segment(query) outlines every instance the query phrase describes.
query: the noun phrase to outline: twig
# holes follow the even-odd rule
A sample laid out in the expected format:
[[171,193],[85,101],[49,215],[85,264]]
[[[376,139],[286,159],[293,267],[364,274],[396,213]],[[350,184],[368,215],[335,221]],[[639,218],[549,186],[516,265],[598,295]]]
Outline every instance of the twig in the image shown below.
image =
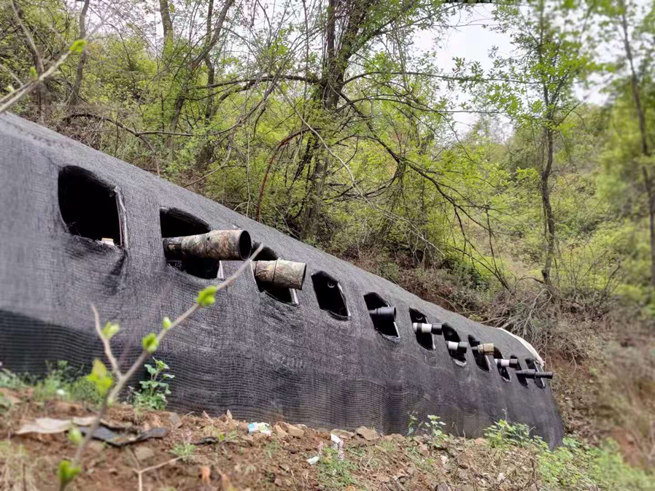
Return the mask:
[[166,466],[174,463],[181,459],[181,457],[176,457],[165,462],[142,469],[136,470],[138,469],[131,469],[138,474],[138,490],[141,491],[143,490],[143,474]]
[[[100,320],[96,308],[92,305],[91,307],[94,313],[95,327],[103,343],[105,353],[110,362],[115,381],[113,387],[106,393],[101,406],[83,440],[79,446],[71,463],[70,467],[74,469],[79,468],[83,454],[106,413],[110,404],[116,401],[126,384],[152,353],[144,347],[141,353],[125,374],[121,373],[120,369],[111,349],[109,341],[102,332],[100,325]],[[166,327],[159,331],[156,337],[158,347],[165,335],[190,317],[201,305],[196,301],[195,303]],[[254,253],[228,278],[216,286],[215,294],[231,285],[249,266],[252,260],[260,253],[264,246],[261,243]],[[64,490],[71,481],[60,482],[60,491]],[[154,466],[137,472],[144,472],[158,468]],[[167,465],[170,461],[159,466]]]

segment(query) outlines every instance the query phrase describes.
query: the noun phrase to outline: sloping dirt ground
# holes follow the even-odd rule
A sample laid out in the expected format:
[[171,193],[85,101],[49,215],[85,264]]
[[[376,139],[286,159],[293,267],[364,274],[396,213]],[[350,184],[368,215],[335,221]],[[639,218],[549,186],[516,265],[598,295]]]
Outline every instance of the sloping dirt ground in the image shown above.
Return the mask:
[[[454,437],[443,447],[427,436],[409,438],[398,435],[378,436],[374,430],[364,429],[352,433],[338,430],[318,430],[281,423],[272,426],[272,434],[248,433],[248,423],[233,420],[229,414],[214,419],[204,415],[179,415],[168,412],[139,412],[128,406],[112,407],[105,421],[113,427],[134,427],[141,431],[162,426],[168,430],[166,436],[116,448],[94,440],[86,452],[83,462],[84,471],[69,488],[77,490],[111,490],[134,489],[155,490],[270,489],[331,489],[335,488],[407,490],[412,489],[522,489],[539,489],[536,456],[528,449],[516,447],[509,452],[491,448],[485,439],[469,440]],[[57,489],[56,471],[59,460],[73,457],[75,447],[64,433],[16,435],[21,426],[38,418],[68,419],[93,415],[87,405],[58,400],[38,401],[33,398],[30,389],[4,390],[4,397],[13,403],[0,416],[0,490]],[[331,440],[332,432],[344,440],[340,457]],[[312,465],[307,460],[320,454],[318,462]]]

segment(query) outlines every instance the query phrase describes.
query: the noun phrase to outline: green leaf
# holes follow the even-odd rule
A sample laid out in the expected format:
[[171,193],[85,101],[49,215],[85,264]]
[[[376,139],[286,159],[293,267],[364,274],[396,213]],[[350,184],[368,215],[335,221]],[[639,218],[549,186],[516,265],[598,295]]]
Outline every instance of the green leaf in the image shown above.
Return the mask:
[[120,327],[118,323],[107,322],[107,323],[103,329],[102,328],[102,333],[104,337],[108,340],[109,340],[116,334],[117,334],[120,329]]
[[200,291],[197,298],[196,302],[202,307],[206,307],[214,304],[215,300],[215,295],[217,291],[217,286],[211,285]]
[[87,380],[93,383],[98,393],[102,396],[104,396],[112,385],[113,381],[112,377],[103,363],[98,359],[94,359],[93,366],[91,374],[86,377]]
[[77,427],[74,427],[69,430],[68,434],[68,438],[73,444],[77,446],[81,445],[82,441],[83,441],[83,437],[80,431]]
[[69,460],[63,460],[59,463],[58,470],[58,477],[60,485],[62,489],[66,487],[82,470],[80,466],[74,467]]
[[30,78],[33,80],[37,80],[38,78],[38,74],[36,69],[33,65],[31,68],[30,66]]
[[163,329],[166,330],[170,329],[172,325],[172,323],[169,317],[167,316],[163,318],[162,323]]
[[82,39],[78,39],[73,42],[69,49],[71,53],[78,54],[82,52],[86,44],[86,40]]
[[143,349],[149,353],[153,353],[157,350],[158,346],[158,342],[156,334],[150,333],[142,339],[142,343]]

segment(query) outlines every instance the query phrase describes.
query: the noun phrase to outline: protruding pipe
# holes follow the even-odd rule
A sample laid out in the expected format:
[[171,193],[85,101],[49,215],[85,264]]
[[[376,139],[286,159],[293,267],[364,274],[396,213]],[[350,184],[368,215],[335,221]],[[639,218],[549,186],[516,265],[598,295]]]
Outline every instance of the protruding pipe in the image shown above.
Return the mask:
[[202,234],[168,238],[163,238],[163,245],[165,252],[179,257],[192,256],[202,258],[210,258],[220,260],[242,260],[247,258],[250,254],[252,245],[250,236],[248,232],[244,230],[212,230],[212,231]]
[[434,334],[441,335],[442,333],[442,324],[423,323],[416,322],[411,325],[416,333],[430,334]]
[[381,307],[374,309],[369,310],[369,313],[374,321],[391,322],[395,321],[396,313],[396,308],[394,307],[384,306],[386,307]]
[[448,350],[453,351],[457,351],[461,352],[465,351],[468,347],[468,343],[464,342],[458,342],[448,341],[446,342]]
[[517,367],[519,362],[518,363],[518,359],[513,358],[509,359],[505,359],[495,358],[495,362],[497,366],[502,367]]
[[306,263],[289,261],[278,259],[273,261],[254,261],[254,274],[257,280],[276,286],[286,288],[292,288],[298,290],[302,290],[306,272]]
[[552,371],[550,372],[540,372],[536,370],[532,369],[527,369],[525,370],[518,370],[515,372],[517,376],[528,378],[532,378],[541,379],[541,378],[552,379],[554,375]]
[[485,344],[480,344],[472,348],[472,350],[484,355],[493,355],[495,351],[495,347],[493,343],[483,343]]

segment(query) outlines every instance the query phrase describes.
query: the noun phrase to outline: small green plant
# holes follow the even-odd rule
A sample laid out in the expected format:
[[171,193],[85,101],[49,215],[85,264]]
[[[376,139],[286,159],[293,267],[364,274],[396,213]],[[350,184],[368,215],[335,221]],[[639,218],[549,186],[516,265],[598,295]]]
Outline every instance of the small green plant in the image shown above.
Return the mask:
[[531,445],[542,446],[546,445],[540,437],[532,437],[530,434],[530,428],[524,424],[512,424],[503,419],[501,419],[488,428],[485,432],[485,437],[492,448],[498,447],[517,446],[523,447]]
[[407,435],[409,436],[413,435],[418,431],[419,427],[418,418],[415,412],[410,412],[408,415],[408,430]]
[[449,439],[449,435],[445,433],[444,429],[446,425],[445,422],[441,421],[440,417],[435,415],[428,415],[428,420],[427,427],[429,434],[430,439],[433,446],[438,447],[442,446]]
[[39,381],[35,384],[34,397],[38,400],[43,400],[55,398],[66,400],[88,402],[95,404],[100,404],[102,399],[95,389],[94,384],[89,381],[83,374],[82,369],[76,369],[70,366],[67,361],[60,360],[55,363],[47,363],[47,372],[45,378]]
[[195,452],[196,446],[190,443],[177,443],[171,451],[172,454],[179,458],[184,462],[188,462],[191,459]]
[[2,369],[0,372],[0,388],[4,388],[16,390],[17,389],[22,389],[28,385],[27,381],[22,377],[6,369]]
[[325,448],[322,453],[318,462],[318,478],[320,483],[329,489],[351,486],[359,485],[352,475],[352,471],[356,468],[354,464],[346,459],[340,460],[338,455],[338,451],[332,448]]
[[140,409],[157,410],[164,410],[168,402],[166,396],[171,394],[167,380],[173,380],[174,374],[166,373],[170,368],[166,363],[153,357],[154,365],[146,364],[145,367],[150,377],[148,380],[140,381],[141,391],[135,393],[132,401],[135,407]]

